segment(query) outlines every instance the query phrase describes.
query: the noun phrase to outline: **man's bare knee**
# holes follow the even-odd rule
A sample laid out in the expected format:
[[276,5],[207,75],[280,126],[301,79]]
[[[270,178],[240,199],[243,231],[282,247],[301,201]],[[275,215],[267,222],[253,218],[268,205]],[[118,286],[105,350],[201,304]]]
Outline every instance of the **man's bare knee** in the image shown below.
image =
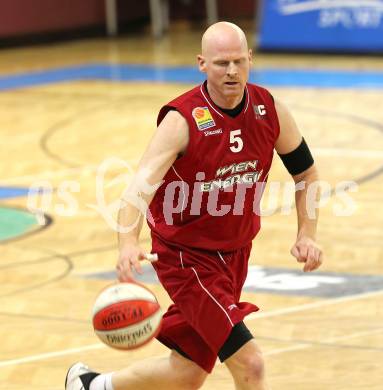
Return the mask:
[[201,388],[207,376],[207,374],[205,371],[198,367],[196,368],[192,366],[189,367],[191,368],[187,368],[183,373],[183,374],[180,379],[181,379],[181,384],[182,384],[181,388],[187,390],[197,390]]
[[253,356],[249,356],[243,360],[243,368],[245,375],[245,380],[250,382],[254,381],[258,382],[263,380],[264,376],[264,361],[262,355],[262,354],[257,352]]
[[261,352],[255,343],[249,342],[229,358],[225,362],[230,371],[235,379],[245,383],[261,382],[264,378],[265,372],[264,364],[264,360]]
[[197,390],[201,388],[208,374],[208,373],[201,368],[194,362],[183,357],[173,350],[171,356],[172,364],[176,373],[177,388],[185,390]]

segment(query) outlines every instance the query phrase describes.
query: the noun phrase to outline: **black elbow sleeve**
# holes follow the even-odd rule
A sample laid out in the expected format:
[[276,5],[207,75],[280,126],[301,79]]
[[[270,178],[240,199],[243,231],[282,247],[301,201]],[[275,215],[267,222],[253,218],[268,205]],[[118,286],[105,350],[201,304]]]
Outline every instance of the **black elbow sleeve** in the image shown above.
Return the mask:
[[295,175],[299,174],[303,172],[312,166],[314,162],[312,155],[308,146],[303,137],[300,145],[296,149],[289,153],[285,154],[279,154],[279,158],[280,157],[284,165],[288,171],[291,175]]

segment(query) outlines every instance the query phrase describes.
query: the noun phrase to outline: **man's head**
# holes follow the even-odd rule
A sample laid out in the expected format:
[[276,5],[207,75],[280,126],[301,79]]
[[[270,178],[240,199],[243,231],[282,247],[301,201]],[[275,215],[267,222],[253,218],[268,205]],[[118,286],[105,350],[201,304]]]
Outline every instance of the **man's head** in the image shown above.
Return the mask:
[[242,96],[244,88],[249,76],[252,53],[248,48],[247,41],[244,33],[237,25],[226,22],[219,22],[210,26],[203,35],[201,45],[202,53],[197,56],[200,71],[207,73],[208,86],[224,97],[228,98],[240,95]]

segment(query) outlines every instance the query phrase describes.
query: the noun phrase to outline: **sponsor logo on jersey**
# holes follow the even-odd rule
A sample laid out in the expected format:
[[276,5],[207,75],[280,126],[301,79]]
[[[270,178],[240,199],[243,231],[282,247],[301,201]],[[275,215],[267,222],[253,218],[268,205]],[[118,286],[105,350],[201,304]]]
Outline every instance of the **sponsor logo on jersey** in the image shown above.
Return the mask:
[[198,129],[202,131],[215,126],[216,125],[208,108],[209,107],[197,107],[193,109],[192,114],[193,117],[196,122]]
[[261,119],[263,115],[264,117],[266,114],[266,110],[264,105],[255,105],[253,106],[256,118],[257,119]]
[[204,135],[207,136],[219,134],[222,134],[222,129],[220,128],[221,129],[211,130],[204,131]]
[[[264,170],[258,168],[258,160],[253,160],[251,161],[246,161],[238,163],[233,163],[227,166],[224,166],[217,169],[215,179],[211,181],[201,183],[200,188],[201,192],[210,192],[216,189],[224,190],[237,184],[255,185],[259,180]],[[222,177],[229,174],[230,176],[224,178]]]

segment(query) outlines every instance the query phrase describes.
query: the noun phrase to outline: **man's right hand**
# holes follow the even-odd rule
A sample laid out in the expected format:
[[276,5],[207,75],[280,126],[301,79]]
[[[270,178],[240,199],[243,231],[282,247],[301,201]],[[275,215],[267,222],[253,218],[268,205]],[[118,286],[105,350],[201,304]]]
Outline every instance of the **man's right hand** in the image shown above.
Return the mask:
[[141,274],[143,273],[141,266],[140,261],[146,259],[145,252],[141,248],[138,243],[130,243],[124,245],[120,250],[119,258],[116,267],[118,280],[121,282],[125,282],[129,281],[134,280],[133,274],[133,270]]

